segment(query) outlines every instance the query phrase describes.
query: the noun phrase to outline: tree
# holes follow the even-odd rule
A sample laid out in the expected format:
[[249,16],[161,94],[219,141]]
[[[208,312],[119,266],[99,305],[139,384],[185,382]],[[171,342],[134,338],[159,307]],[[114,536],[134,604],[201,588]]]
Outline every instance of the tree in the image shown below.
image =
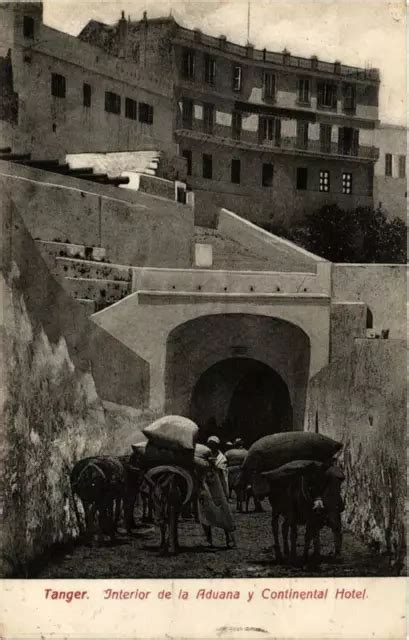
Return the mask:
[[350,210],[344,210],[334,204],[325,206],[307,215],[303,224],[296,226],[289,230],[285,230],[281,227],[271,224],[265,227],[270,231],[288,239],[316,254],[333,262],[394,263],[406,263],[407,257],[407,228],[404,222],[398,218],[389,219],[381,209],[375,209],[368,207],[360,207]]

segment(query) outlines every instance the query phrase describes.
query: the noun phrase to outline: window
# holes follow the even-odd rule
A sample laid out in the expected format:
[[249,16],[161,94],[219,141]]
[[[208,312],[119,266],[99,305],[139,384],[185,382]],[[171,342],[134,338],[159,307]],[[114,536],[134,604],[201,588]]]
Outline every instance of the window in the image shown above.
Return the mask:
[[406,174],[406,157],[405,155],[401,155],[400,157],[399,155],[399,178],[405,178]]
[[338,137],[338,152],[343,155],[358,155],[359,143],[359,130],[348,127],[340,127]]
[[214,114],[214,104],[205,103],[203,106],[203,126],[205,132],[210,134],[213,132]]
[[139,63],[140,59],[140,46],[139,44],[135,44],[132,49],[132,54],[133,60],[135,63]]
[[210,56],[206,55],[205,58],[205,82],[211,85],[215,85],[216,67],[216,63],[215,59]]
[[308,121],[297,120],[297,147],[301,149],[308,149],[308,125],[309,125]]
[[193,100],[186,98],[182,98],[182,118],[183,128],[191,129],[193,124]]
[[83,85],[83,106],[88,108],[91,107],[91,87],[89,84],[85,83]]
[[33,17],[29,16],[24,16],[23,19],[23,34],[25,38],[29,38],[33,39],[34,37],[34,21]]
[[337,106],[337,87],[335,84],[326,82],[319,82],[317,86],[317,102],[319,107],[334,108]]
[[242,120],[242,116],[240,112],[233,112],[232,115],[232,137],[237,140],[240,140],[241,134]]
[[238,92],[241,91],[242,79],[242,67],[238,65],[234,65],[233,68],[232,86],[233,90]]
[[153,124],[153,106],[150,105],[145,103],[139,103],[139,122],[151,125]]
[[113,92],[105,92],[105,111],[115,114],[119,115],[121,111],[121,97]]
[[280,146],[281,138],[281,120],[276,118],[264,117],[260,117],[259,122],[259,140],[261,144],[272,142],[275,146]]
[[328,124],[320,124],[320,149],[322,152],[329,153],[331,152],[331,142],[332,130],[332,126]]
[[272,187],[273,185],[273,164],[263,163],[262,168],[262,186],[265,187]]
[[392,176],[392,154],[386,153],[385,156],[385,176]]
[[202,159],[202,166],[203,178],[210,179],[212,179],[212,155],[208,154],[203,154]]
[[355,85],[349,84],[343,84],[343,110],[355,111],[356,105],[356,90]]
[[310,78],[298,78],[298,102],[305,104],[310,104]]
[[187,165],[187,175],[190,176],[192,175],[192,151],[190,150],[183,150],[183,152],[182,154],[185,159],[186,157]]
[[329,171],[324,170],[320,170],[320,174],[319,189],[320,192],[329,192],[330,190],[330,176]]
[[53,96],[61,98],[66,98],[66,81],[64,76],[57,74],[53,73],[51,77],[51,92]]
[[187,49],[183,50],[182,63],[182,74],[185,79],[194,80],[195,70],[195,56],[194,51]]
[[134,100],[126,97],[125,102],[125,117],[129,119],[136,120],[137,120],[137,102]]
[[231,166],[231,182],[236,184],[240,184],[241,160],[237,159],[232,159]]
[[271,73],[264,73],[263,80],[263,99],[271,99],[275,98],[275,75]]
[[352,193],[352,174],[350,173],[343,173],[342,176],[342,193],[345,194],[351,195]]
[[308,172],[307,168],[303,167],[298,167],[297,170],[296,182],[296,186],[297,190],[307,190]]

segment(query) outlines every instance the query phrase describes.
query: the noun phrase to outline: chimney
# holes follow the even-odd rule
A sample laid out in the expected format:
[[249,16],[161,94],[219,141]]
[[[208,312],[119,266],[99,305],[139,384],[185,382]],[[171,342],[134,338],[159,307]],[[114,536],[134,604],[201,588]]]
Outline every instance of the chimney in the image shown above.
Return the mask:
[[220,35],[219,38],[219,45],[220,49],[224,50],[226,47],[226,43],[227,39],[225,35]]
[[247,42],[246,49],[247,57],[249,58],[253,58],[254,56],[254,44]]
[[118,54],[121,58],[125,57],[127,40],[128,28],[128,23],[125,18],[125,13],[123,10],[121,13],[121,18],[118,23]]
[[311,69],[315,69],[314,70],[318,69],[318,57],[314,55],[315,56],[311,56]]
[[339,61],[335,61],[334,64],[334,73],[339,75],[340,73],[341,75],[341,62]]
[[194,30],[194,39],[196,42],[200,42],[201,41],[202,33],[200,29],[196,28]]
[[291,55],[289,51],[285,48],[282,53],[283,57],[283,64],[288,65],[290,62]]

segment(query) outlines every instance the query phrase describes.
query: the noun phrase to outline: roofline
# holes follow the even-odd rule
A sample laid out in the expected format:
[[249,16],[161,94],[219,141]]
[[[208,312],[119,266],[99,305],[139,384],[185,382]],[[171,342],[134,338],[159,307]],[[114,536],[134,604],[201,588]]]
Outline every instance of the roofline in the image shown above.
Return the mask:
[[[159,23],[172,23],[177,29],[194,34],[192,43],[202,44],[211,47],[216,47],[216,41],[224,40],[226,46],[231,46],[245,50],[249,48],[253,49],[254,53],[263,54],[263,59],[251,57],[252,62],[274,62],[274,60],[268,60],[269,56],[281,56],[286,52],[275,52],[265,49],[258,49],[252,44],[243,45],[230,41],[223,35],[215,36],[203,33],[199,28],[191,28],[185,27],[177,22],[173,15],[161,17],[153,18],[142,17],[140,20],[131,20],[129,24],[134,25],[138,24]],[[307,59],[302,56],[292,55],[289,51],[287,53],[291,59],[305,60],[310,62],[315,59],[318,65],[317,68],[310,67],[299,66],[300,72],[307,73],[311,71],[320,72],[325,72],[326,69],[319,69],[319,63],[329,65],[333,65],[334,69],[326,71],[345,80],[346,77],[351,80],[363,78],[356,78],[335,71],[335,65],[339,64],[341,68],[354,70],[352,71],[365,74],[371,71],[375,77],[366,77],[365,80],[378,83],[380,82],[380,73],[378,68],[367,69],[363,67],[354,67],[344,64],[337,60],[332,62],[322,60],[317,56],[311,56]],[[218,48],[221,53],[225,53],[225,49],[219,46]],[[111,26],[117,26],[121,20],[119,20]],[[110,26],[103,23],[99,23],[106,27]],[[208,42],[201,42],[201,37]],[[286,64],[283,62],[278,62],[278,64]],[[214,39],[215,43],[209,42]],[[91,22],[90,20],[84,28]]]

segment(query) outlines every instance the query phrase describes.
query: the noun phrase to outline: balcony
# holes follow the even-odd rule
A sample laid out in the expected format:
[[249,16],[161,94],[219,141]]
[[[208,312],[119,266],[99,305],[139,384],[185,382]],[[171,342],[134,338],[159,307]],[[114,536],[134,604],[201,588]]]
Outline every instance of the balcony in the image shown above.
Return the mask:
[[[338,62],[333,63],[322,61],[315,57],[307,58],[292,55],[285,52],[281,53],[255,49],[251,48],[252,55],[251,55],[253,62],[269,63],[276,65],[285,66],[286,68],[295,69],[305,72],[315,72],[332,75],[340,76],[344,79],[378,83],[380,82],[380,77],[379,70],[374,68],[361,68],[343,65]],[[177,29],[175,39],[180,40],[183,45],[200,44],[213,49],[219,49],[224,53],[243,58],[249,58],[249,48],[244,46],[233,43],[224,38],[211,36],[201,33],[199,39],[194,31],[177,25]]]
[[293,155],[314,156],[338,158],[371,162],[376,161],[379,157],[379,149],[375,147],[363,146],[353,147],[349,150],[344,149],[340,153],[338,143],[333,142],[329,145],[323,147],[319,141],[312,140],[308,140],[308,145],[304,146],[295,138],[282,138],[280,142],[273,140],[267,140],[256,142],[252,142],[214,135],[210,135],[200,131],[180,128],[174,132],[180,138],[191,139],[201,142],[210,142],[216,145],[221,145],[246,150],[253,150],[259,152],[273,152]]

